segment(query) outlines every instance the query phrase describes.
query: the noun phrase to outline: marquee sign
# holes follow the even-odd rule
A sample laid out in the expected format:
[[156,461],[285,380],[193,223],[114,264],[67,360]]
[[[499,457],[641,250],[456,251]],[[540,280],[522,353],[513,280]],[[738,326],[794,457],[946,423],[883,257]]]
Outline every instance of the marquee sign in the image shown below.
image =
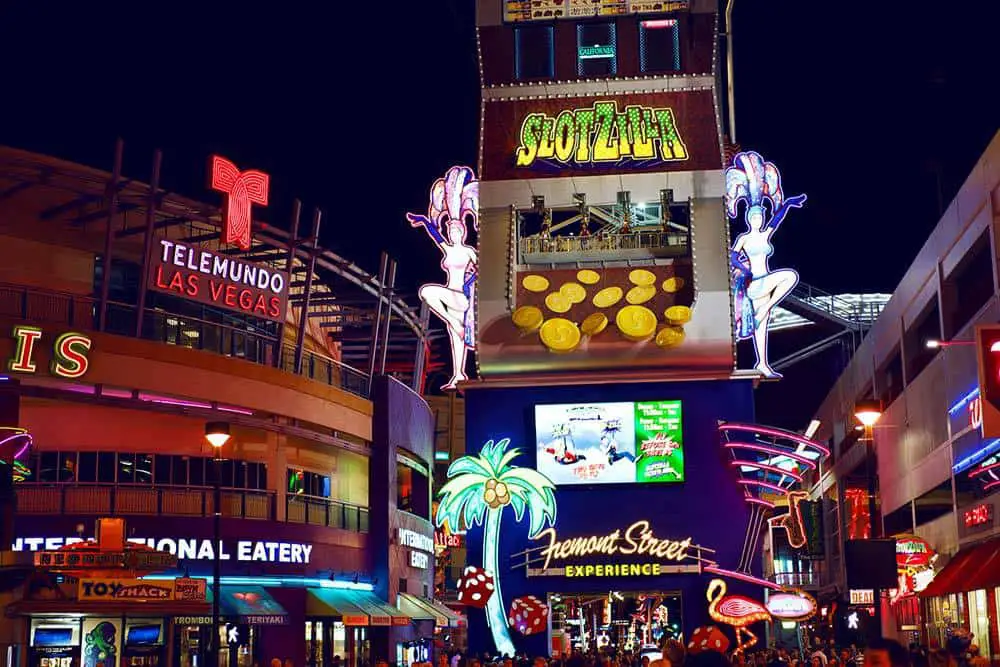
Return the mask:
[[[240,540],[235,542],[235,550],[231,551],[226,542],[220,543],[219,558],[224,561],[306,564],[310,562],[313,545],[309,544],[256,540]],[[121,567],[126,563],[123,552],[113,552],[90,554],[54,551],[65,545],[80,543],[85,540],[78,537],[59,538],[25,537],[14,540],[13,551],[34,551],[36,565],[51,566],[71,565],[80,566],[80,562],[69,563],[68,558],[73,557],[77,562],[84,556],[95,560],[92,567]],[[128,538],[128,542],[145,545],[162,553],[140,553],[133,556],[145,559],[171,556],[174,565],[177,560],[213,560],[214,554],[212,539],[171,538]]]
[[817,608],[816,600],[811,596],[803,591],[795,590],[796,591],[772,593],[768,598],[766,605],[768,611],[775,619],[794,621],[804,621],[815,615]]
[[[88,355],[92,347],[92,339],[84,334],[73,332],[68,332],[58,335],[52,345],[52,354],[48,369],[51,375],[69,379],[81,378],[89,368]],[[38,371],[37,355],[39,344],[44,334],[41,328],[25,325],[18,325],[13,327],[11,336],[15,345],[14,352],[7,362],[6,367],[9,372],[21,374],[34,374]]]
[[196,301],[203,304],[273,321],[284,321],[288,296],[289,281],[286,273],[241,260],[235,257],[188,245],[174,240],[162,239],[152,248],[149,260],[148,286],[155,291]]
[[482,180],[495,180],[672,171],[719,170],[722,163],[712,91],[707,89],[679,92],[612,94],[560,98],[489,100],[484,103]]
[[80,578],[78,585],[78,601],[89,601],[124,600],[148,602],[170,602],[181,599],[192,601],[204,601],[206,597],[206,580],[200,579],[201,587],[201,597],[178,597],[174,580],[147,580],[130,578],[122,579],[88,578]]
[[688,549],[692,547],[692,538],[688,537],[680,540],[655,537],[648,521],[640,520],[627,527],[624,531],[617,529],[605,535],[594,535],[570,538],[560,541],[554,528],[549,527],[539,532],[533,539],[548,541],[540,553],[544,561],[543,570],[551,569],[554,562],[579,559],[588,556],[631,556],[642,557],[645,562],[589,563],[582,565],[566,565],[566,576],[612,576],[659,575],[666,569],[658,562],[648,562],[656,559],[679,562],[689,558]]

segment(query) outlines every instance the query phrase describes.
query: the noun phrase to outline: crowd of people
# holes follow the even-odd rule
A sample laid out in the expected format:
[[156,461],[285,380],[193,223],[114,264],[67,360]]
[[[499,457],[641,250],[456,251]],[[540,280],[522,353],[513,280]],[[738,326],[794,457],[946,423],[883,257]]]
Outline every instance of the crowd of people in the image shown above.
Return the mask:
[[791,649],[781,646],[750,652],[728,652],[729,644],[690,641],[688,645],[672,640],[663,643],[661,657],[645,655],[635,652],[596,651],[586,652],[576,650],[566,655],[530,658],[527,654],[491,659],[481,656],[467,656],[461,653],[440,656],[438,667],[742,667],[988,667],[989,661],[972,641],[972,635],[959,633],[950,638],[943,647],[927,647],[912,643],[908,648],[893,639],[882,639],[871,642],[863,650],[854,645],[839,648],[832,644],[819,644],[808,650]]

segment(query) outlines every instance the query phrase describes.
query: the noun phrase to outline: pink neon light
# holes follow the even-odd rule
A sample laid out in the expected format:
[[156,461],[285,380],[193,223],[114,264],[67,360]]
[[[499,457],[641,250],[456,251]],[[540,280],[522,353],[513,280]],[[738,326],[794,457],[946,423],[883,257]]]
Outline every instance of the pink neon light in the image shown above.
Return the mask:
[[251,204],[264,206],[268,204],[269,175],[257,170],[247,170],[242,172],[230,161],[214,154],[211,159],[211,188],[227,195],[225,206],[223,242],[233,244],[244,250],[249,250],[251,242]]
[[983,489],[984,491],[997,486],[1000,485],[1000,480],[997,480],[984,485]]
[[768,501],[750,496],[745,496],[745,502],[759,504],[771,509],[773,509],[777,506],[775,504]]
[[27,430],[19,428],[2,428],[0,430],[11,431],[15,431],[14,433],[0,440],[0,446],[19,438],[25,439],[24,445],[14,454],[13,459],[15,460],[21,458],[31,445],[33,442],[33,438]]
[[823,445],[817,442],[795,433],[776,428],[749,424],[730,423],[726,423],[719,426],[719,431],[731,430],[742,431],[762,434],[780,438],[788,439],[807,446],[815,448],[826,456],[830,456],[830,451]]
[[797,481],[801,482],[804,478],[797,473],[774,466],[749,461],[734,460],[729,463],[732,467],[744,466],[758,468],[764,470],[791,477]]
[[788,489],[784,487],[759,480],[742,479],[737,481],[743,485],[748,486],[752,485],[770,489],[787,495]]
[[988,466],[970,471],[968,475],[970,478],[991,470],[995,468],[1000,467],[1000,460]]
[[660,29],[672,27],[676,26],[676,20],[672,19],[662,19],[658,20],[646,20],[641,22],[642,27],[649,29]]
[[763,586],[779,591],[782,587],[768,580],[756,577],[748,574],[722,569],[715,566],[706,566],[702,569],[707,572],[735,579],[749,583],[757,584]]
[[775,447],[756,443],[732,442],[728,442],[723,445],[731,449],[748,449],[760,451],[778,456],[785,456],[802,464],[814,469],[816,468],[815,462],[792,452],[788,452]]
[[253,411],[235,407],[218,405],[217,408],[220,411],[228,412],[237,414],[246,415],[254,415]]

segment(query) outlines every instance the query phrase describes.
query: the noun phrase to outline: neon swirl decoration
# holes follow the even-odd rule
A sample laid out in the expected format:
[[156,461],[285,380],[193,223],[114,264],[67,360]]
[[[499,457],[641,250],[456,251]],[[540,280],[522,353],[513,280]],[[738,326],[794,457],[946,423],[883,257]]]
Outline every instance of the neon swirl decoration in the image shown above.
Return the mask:
[[478,233],[479,217],[479,184],[471,168],[456,166],[449,169],[443,177],[436,180],[431,188],[427,215],[407,213],[407,219],[413,227],[423,227],[442,254],[440,265],[447,279],[441,284],[426,284],[419,288],[419,297],[446,326],[451,349],[452,363],[452,377],[441,389],[454,391],[459,383],[468,379],[465,371],[468,351],[475,349],[475,283],[478,273],[478,256],[476,248],[468,243],[469,226]]
[[234,163],[222,157],[213,155],[211,159],[211,188],[227,195],[224,208],[224,219],[223,242],[234,245],[243,250],[249,250],[251,243],[251,231],[252,223],[251,208],[252,204],[264,206],[268,204],[269,177],[266,173],[256,170],[248,170],[241,172]]
[[753,339],[757,363],[754,368],[764,377],[773,378],[782,377],[770,365],[768,355],[768,326],[772,311],[797,285],[800,276],[792,269],[771,269],[769,259],[774,250],[771,239],[790,209],[802,207],[806,200],[805,194],[786,198],[782,190],[780,173],[776,166],[765,161],[757,152],[738,152],[734,157],[732,166],[725,170],[726,183],[725,201],[728,218],[737,219],[741,202],[745,204],[743,219],[747,228],[735,237],[730,256],[735,314],[735,334],[738,340]]

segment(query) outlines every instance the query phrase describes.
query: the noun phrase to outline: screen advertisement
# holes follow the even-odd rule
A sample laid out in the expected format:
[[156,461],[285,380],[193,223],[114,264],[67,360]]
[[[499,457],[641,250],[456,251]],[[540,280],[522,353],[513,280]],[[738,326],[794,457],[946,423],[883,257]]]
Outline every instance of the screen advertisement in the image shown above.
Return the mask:
[[487,100],[484,104],[484,152],[481,171],[481,180],[497,180],[595,175],[634,172],[718,170],[723,165],[712,89],[540,99]]
[[618,483],[622,484],[677,483],[685,480],[681,400],[654,400],[650,401],[535,405],[536,468],[557,485]]

